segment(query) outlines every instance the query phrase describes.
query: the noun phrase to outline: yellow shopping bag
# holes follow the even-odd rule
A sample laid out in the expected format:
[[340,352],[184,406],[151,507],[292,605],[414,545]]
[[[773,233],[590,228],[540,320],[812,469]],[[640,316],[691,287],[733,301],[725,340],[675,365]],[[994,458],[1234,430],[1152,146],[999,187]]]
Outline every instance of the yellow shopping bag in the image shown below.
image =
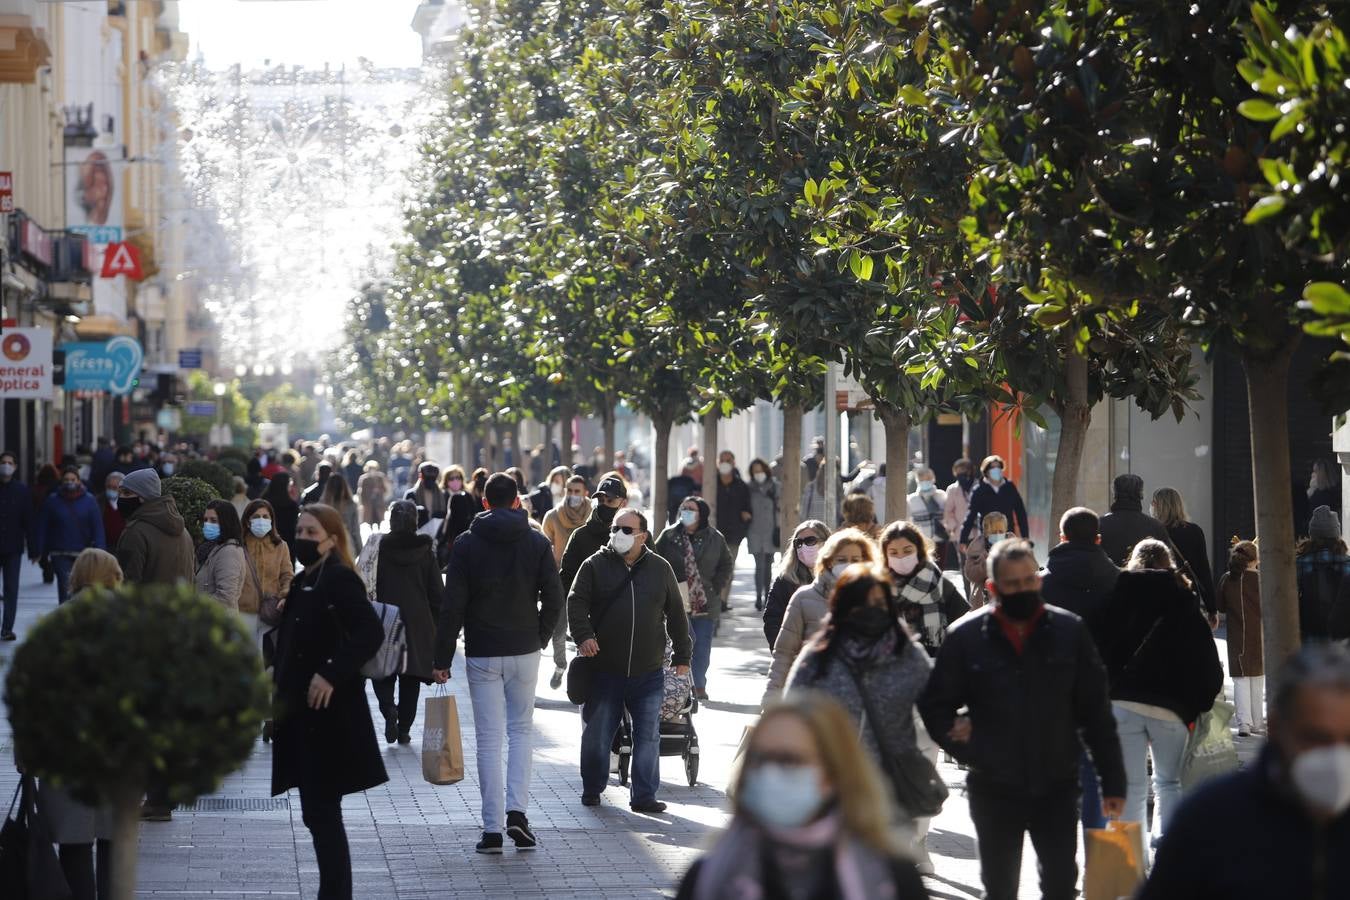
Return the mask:
[[1105,829],[1090,829],[1086,831],[1086,872],[1084,886],[1085,900],[1129,900],[1144,879],[1146,863],[1143,834],[1141,823],[1112,820]]

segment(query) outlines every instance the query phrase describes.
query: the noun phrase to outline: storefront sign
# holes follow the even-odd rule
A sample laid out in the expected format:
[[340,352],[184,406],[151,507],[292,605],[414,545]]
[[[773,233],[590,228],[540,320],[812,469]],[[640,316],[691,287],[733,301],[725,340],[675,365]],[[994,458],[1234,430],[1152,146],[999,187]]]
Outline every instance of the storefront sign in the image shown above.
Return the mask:
[[12,172],[6,171],[0,173],[0,214],[14,213],[13,179]]
[[52,331],[40,328],[6,328],[0,335],[0,397],[6,398],[50,400],[53,396],[52,365]]
[[144,278],[139,249],[133,244],[129,242],[116,242],[108,245],[105,252],[101,274],[101,278],[113,278],[119,275],[125,275],[132,280],[139,281]]
[[68,391],[83,390],[102,391],[117,395],[129,395],[139,381],[143,359],[143,351],[138,341],[126,336],[117,336],[105,342],[80,342],[61,345],[66,352],[66,387]]
[[180,349],[178,354],[179,362],[179,369],[186,370],[201,369],[203,362],[203,351],[197,347],[193,349]]

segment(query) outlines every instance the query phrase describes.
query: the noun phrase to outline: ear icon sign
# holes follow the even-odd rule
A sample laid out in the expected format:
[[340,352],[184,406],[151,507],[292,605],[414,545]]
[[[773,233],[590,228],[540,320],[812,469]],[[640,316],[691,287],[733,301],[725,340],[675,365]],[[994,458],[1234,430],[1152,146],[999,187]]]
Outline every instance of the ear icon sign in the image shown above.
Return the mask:
[[139,377],[143,361],[143,352],[139,342],[127,336],[117,336],[107,342],[105,353],[114,361],[114,372],[110,386],[111,393],[121,395],[130,394],[134,381]]

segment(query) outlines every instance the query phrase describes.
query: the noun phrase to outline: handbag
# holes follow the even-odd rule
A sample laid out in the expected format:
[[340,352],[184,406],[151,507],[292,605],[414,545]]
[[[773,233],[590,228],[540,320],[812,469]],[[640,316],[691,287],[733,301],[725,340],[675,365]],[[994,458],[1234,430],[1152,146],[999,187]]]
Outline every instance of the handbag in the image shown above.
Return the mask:
[[[578,706],[584,705],[589,698],[597,666],[597,658],[578,655],[572,659],[568,667],[566,688],[569,701]],[[632,582],[638,569],[642,563],[640,562],[629,570],[628,574],[619,587],[610,597],[601,611],[592,617],[592,629],[598,632],[599,625],[622,593]]]
[[[916,747],[905,748],[895,754],[888,754],[882,743],[880,732],[874,727],[873,732],[877,739],[878,749],[883,771],[888,776],[896,803],[913,818],[933,817],[940,813],[949,794],[948,788],[934,764]],[[869,720],[876,722],[884,721],[875,711],[870,694],[865,687],[860,673],[852,665],[845,665],[858,688],[864,707],[864,712],[859,731],[860,737]]]
[[245,555],[248,562],[248,566],[255,589],[259,597],[259,604],[258,619],[265,625],[274,628],[280,625],[282,618],[281,600],[277,596],[263,592],[254,561],[246,550]]
[[1206,780],[1235,771],[1239,766],[1239,760],[1228,725],[1236,708],[1226,701],[1216,700],[1212,709],[1200,714],[1188,738],[1183,758],[1181,781],[1183,791],[1189,791]]
[[36,805],[36,786],[33,777],[26,775],[21,778],[9,811],[0,830],[0,883],[8,888],[5,896],[23,900],[70,900],[72,895],[53,845],[50,832]]

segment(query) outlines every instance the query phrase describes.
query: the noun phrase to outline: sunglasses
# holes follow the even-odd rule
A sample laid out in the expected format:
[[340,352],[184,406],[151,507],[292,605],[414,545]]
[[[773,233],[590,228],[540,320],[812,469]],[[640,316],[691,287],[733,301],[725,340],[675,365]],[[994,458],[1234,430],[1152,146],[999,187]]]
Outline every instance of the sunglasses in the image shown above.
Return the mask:
[[623,533],[629,535],[635,535],[642,532],[636,526],[612,526],[610,530],[610,534]]
[[794,540],[794,546],[816,546],[820,541],[817,535],[807,535]]

